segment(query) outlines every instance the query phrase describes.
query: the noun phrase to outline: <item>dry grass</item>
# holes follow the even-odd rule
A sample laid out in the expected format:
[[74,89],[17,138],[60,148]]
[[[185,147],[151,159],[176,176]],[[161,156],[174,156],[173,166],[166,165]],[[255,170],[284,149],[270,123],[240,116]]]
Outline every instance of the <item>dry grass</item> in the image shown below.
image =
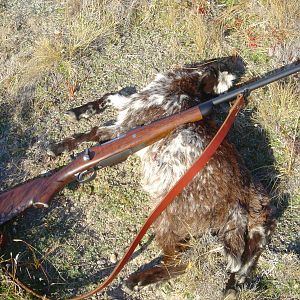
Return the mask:
[[[0,30],[0,62],[2,69],[0,80],[0,174],[3,189],[45,171],[69,162],[68,154],[54,160],[46,156],[43,145],[51,139],[58,140],[75,132],[86,131],[88,127],[105,122],[113,116],[113,112],[73,124],[62,115],[64,110],[91,100],[106,92],[117,90],[127,85],[141,86],[150,81],[158,70],[166,70],[178,64],[235,53],[242,55],[248,65],[248,76],[256,75],[295,58],[299,53],[300,3],[296,0],[225,1],[117,0],[29,1],[25,3],[16,0],[6,4],[0,2],[0,13],[3,21]],[[109,267],[112,250],[122,253],[146,215],[147,198],[138,187],[138,160],[130,159],[127,163],[100,172],[95,182],[79,187],[72,186],[57,197],[50,210],[38,216],[23,218],[7,226],[6,231],[14,238],[19,238],[33,245],[43,258],[57,244],[56,250],[50,253],[46,273],[53,283],[46,292],[54,296],[61,295],[65,296],[91,288],[93,281],[99,280],[98,271]],[[240,299],[296,299],[300,284],[299,279],[299,218],[296,211],[300,206],[299,184],[299,88],[294,78],[273,85],[254,94],[248,107],[253,118],[244,119],[244,135],[235,140],[251,170],[275,168],[274,174],[264,174],[273,185],[271,189],[275,204],[284,199],[282,213],[274,240],[260,261],[257,273],[247,288],[241,290]],[[225,265],[219,244],[212,236],[193,241],[194,249],[188,252],[186,258],[190,263],[186,274],[167,283],[132,294],[130,299],[218,299],[226,278]],[[128,295],[123,293],[118,287],[124,277],[157,255],[159,251],[153,242],[142,256],[135,257],[122,276],[100,299],[127,299]],[[6,299],[25,299],[10,281],[3,280],[0,285],[0,295]],[[25,265],[32,262],[31,252],[13,242],[9,249],[14,257],[21,251]],[[29,270],[31,275],[46,277],[37,270]],[[37,283],[23,274],[23,278],[32,284]],[[44,286],[36,284],[35,288],[43,290]],[[238,144],[242,139],[247,146]],[[263,147],[269,151],[260,153]],[[64,282],[57,274],[64,276]],[[271,158],[265,155],[272,153]]]
[[298,1],[294,0],[288,1],[290,0],[267,0],[263,7],[266,14],[266,19],[270,28],[276,31],[274,36],[282,40],[293,39],[296,35],[296,31],[298,24],[293,20],[297,21],[300,16],[300,12],[299,8]]
[[81,56],[84,55],[84,51],[89,47],[98,39],[102,38],[103,39],[110,35],[114,36],[118,21],[111,5],[111,1],[97,1],[82,1],[79,12],[72,17],[73,12],[67,10],[65,15],[67,28],[68,42],[66,46],[67,56],[70,60],[74,59],[77,53],[81,51]]
[[257,117],[258,122],[267,130],[277,163],[278,170],[281,175],[288,178],[299,178],[299,162],[295,161],[298,159],[299,137],[300,114],[299,107],[300,103],[299,96],[299,89],[297,85],[294,81],[287,81],[285,84],[277,83],[270,85],[269,90],[270,93],[268,98],[266,98],[262,101],[257,102],[257,106],[258,110]]
[[63,64],[63,45],[45,38],[40,39],[42,40],[36,42],[36,46],[33,53],[32,57],[20,72],[20,74],[16,79],[16,89],[19,89],[39,79],[44,75],[48,73],[52,70],[57,68],[59,65]]
[[[0,295],[1,299],[10,300],[27,300],[31,298],[33,298],[32,297],[25,295],[21,288],[18,286],[13,282],[6,276],[2,274],[0,276]],[[2,263],[1,258],[0,261]]]
[[[114,36],[118,21],[113,10],[110,9],[110,1],[100,1],[95,0],[91,1],[67,1],[63,16],[61,18],[62,23],[49,34],[36,41],[31,50],[30,59],[20,69],[14,77],[15,84],[13,88],[17,90],[40,79],[51,71],[61,73],[67,82],[76,82],[77,78],[76,64],[76,60],[85,55],[88,48],[97,41],[106,39],[110,36]],[[12,80],[10,77],[8,80]]]
[[182,42],[192,47],[199,57],[215,56],[225,55],[224,50],[222,47],[223,41],[222,30],[223,23],[217,18],[211,18],[210,11],[211,7],[207,3],[207,1],[180,1],[165,0],[161,1],[139,1],[133,9],[135,18],[132,19],[132,25],[139,27],[156,31],[159,30],[169,44],[167,51],[170,56],[175,59],[181,49]]

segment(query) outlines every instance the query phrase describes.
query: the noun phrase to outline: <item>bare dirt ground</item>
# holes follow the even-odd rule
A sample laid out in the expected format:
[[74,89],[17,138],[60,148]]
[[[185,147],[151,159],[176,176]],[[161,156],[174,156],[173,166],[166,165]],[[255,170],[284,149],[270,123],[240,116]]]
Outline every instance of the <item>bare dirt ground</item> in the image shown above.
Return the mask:
[[[67,153],[58,158],[50,158],[46,152],[47,145],[75,133],[87,131],[92,127],[101,125],[114,118],[114,111],[109,110],[88,120],[72,121],[64,114],[66,110],[93,100],[107,92],[117,91],[124,87],[134,86],[138,89],[153,79],[155,74],[185,63],[236,53],[242,56],[247,64],[247,78],[252,77],[291,61],[299,56],[300,4],[295,0],[206,1],[130,0],[95,1],[13,0],[0,2],[0,191],[70,162],[72,157],[89,145],[83,145],[73,153]],[[132,157],[127,161],[112,168],[101,170],[94,181],[81,185],[72,183],[53,199],[49,209],[38,210],[32,209],[0,228],[8,237],[7,248],[0,253],[3,266],[14,267],[17,277],[36,290],[53,298],[66,298],[91,289],[110,273],[116,262],[124,252],[150,210],[148,199],[139,186],[139,159]],[[252,174],[261,181],[272,196],[278,211],[278,226],[272,241],[260,259],[256,272],[240,294],[239,299],[300,299],[300,248],[299,237],[300,225],[299,116],[299,77],[293,77],[271,85],[252,94],[247,107],[240,115],[229,137],[239,150]],[[186,274],[168,282],[145,288],[139,292],[128,293],[122,286],[127,276],[160,255],[150,230],[125,269],[114,283],[95,299],[220,299],[227,275],[222,250],[216,239],[209,235],[191,241],[195,247],[185,255],[190,264]],[[0,295],[3,299],[31,299],[30,295],[24,293],[1,272]]]

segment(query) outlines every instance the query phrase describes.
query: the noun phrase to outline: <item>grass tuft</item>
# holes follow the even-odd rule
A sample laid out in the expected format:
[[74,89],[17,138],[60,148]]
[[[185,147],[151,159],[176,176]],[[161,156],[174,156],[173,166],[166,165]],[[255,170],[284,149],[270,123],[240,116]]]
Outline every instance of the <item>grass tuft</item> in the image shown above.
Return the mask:
[[[257,101],[256,105],[258,110],[256,116],[257,121],[265,128],[268,133],[269,139],[275,158],[277,170],[284,186],[281,186],[282,191],[286,192],[288,190],[293,193],[299,193],[298,184],[300,177],[300,169],[299,154],[300,146],[299,142],[300,136],[300,129],[299,92],[299,88],[297,83],[291,79],[289,79],[284,82],[278,82],[274,83],[269,86],[269,96],[260,101]],[[288,181],[290,184],[286,186]]]
[[113,10],[108,9],[108,5],[109,1],[94,1],[76,1],[73,3],[67,3],[64,11],[63,24],[61,24],[61,30],[54,29],[51,34],[40,39],[35,42],[35,46],[31,50],[31,57],[19,72],[15,79],[16,84],[14,88],[18,90],[23,87],[34,83],[50,72],[56,72],[60,74],[65,78],[67,85],[71,82],[76,82],[76,61],[87,53],[88,49],[96,42],[103,43],[104,40],[110,36],[114,36],[118,22]]
[[33,54],[31,58],[23,68],[20,73],[19,77],[17,80],[17,84],[16,88],[18,89],[31,84],[38,80],[41,76],[46,74],[50,71],[58,67],[62,63],[63,55],[63,49],[62,45],[54,41],[50,41],[48,38],[44,38],[36,42],[36,46],[34,50]]

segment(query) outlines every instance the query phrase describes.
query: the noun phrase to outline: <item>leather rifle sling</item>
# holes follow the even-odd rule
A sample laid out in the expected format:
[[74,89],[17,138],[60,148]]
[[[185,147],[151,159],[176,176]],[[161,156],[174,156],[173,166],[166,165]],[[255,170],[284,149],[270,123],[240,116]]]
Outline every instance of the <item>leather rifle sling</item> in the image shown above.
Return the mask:
[[[124,255],[107,279],[90,292],[70,298],[69,300],[78,300],[85,299],[99,292],[109,285],[121,271],[131,256],[141,240],[149,228],[167,207],[174,200],[205,165],[213,155],[226,136],[234,122],[237,115],[244,103],[244,95],[239,95],[236,100],[224,122],[214,137],[198,159],[186,172],[151,213],[140,230]],[[39,298],[45,300],[51,300],[45,296],[39,295],[17,279],[10,273],[8,273],[14,282],[30,293]]]

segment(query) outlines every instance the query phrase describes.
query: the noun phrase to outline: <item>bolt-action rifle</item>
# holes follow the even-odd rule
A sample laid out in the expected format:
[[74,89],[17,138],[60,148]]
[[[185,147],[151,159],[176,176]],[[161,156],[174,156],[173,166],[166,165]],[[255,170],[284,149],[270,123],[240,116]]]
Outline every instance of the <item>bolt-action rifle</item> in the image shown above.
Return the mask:
[[132,154],[146,147],[163,138],[179,126],[187,123],[199,121],[208,115],[211,111],[213,107],[222,103],[229,102],[241,94],[247,94],[256,89],[300,71],[300,60],[271,72],[257,80],[253,81],[238,88],[223,94],[213,99],[200,104],[189,109],[173,115],[154,121],[148,125],[137,127],[118,137],[108,142],[90,148],[79,154],[76,159],[50,176],[37,178],[13,188],[10,190],[0,194],[0,225],[11,219],[30,207],[47,207],[49,202],[53,197],[57,193],[61,190],[68,184],[76,180],[83,182],[88,181],[84,178],[93,179],[95,174],[95,168],[102,168],[114,165],[125,160]]

